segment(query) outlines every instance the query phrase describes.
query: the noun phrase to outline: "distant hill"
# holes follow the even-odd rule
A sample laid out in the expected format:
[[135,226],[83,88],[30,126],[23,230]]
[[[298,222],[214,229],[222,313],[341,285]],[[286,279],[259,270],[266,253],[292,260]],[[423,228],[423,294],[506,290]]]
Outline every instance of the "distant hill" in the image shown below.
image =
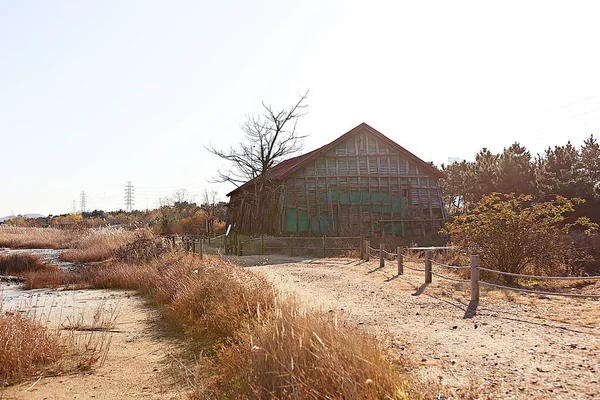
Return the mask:
[[[41,214],[33,213],[29,213],[31,214],[27,214],[21,215],[27,218],[35,219],[36,218],[45,218],[46,216]],[[11,219],[16,217],[18,216],[7,216],[3,217],[0,217],[0,223]]]

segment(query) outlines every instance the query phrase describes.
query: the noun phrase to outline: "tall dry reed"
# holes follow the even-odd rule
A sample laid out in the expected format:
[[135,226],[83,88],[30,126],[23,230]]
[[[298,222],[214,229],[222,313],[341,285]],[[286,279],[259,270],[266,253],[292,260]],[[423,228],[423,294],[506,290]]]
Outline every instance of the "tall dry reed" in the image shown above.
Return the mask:
[[40,228],[18,227],[3,225],[0,228],[0,247],[19,248],[35,248],[64,249],[69,247],[76,234],[75,232],[50,228]]
[[91,229],[83,233],[72,241],[70,245],[72,249],[62,253],[59,258],[63,261],[76,262],[94,262],[103,261],[111,258],[116,250],[129,243],[135,239],[135,232],[116,228],[104,227],[106,228]]

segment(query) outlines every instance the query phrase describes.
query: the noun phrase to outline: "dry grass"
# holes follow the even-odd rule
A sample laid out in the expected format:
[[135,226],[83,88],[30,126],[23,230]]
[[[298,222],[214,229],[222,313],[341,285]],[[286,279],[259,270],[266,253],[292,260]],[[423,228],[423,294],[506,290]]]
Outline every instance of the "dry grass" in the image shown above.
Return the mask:
[[77,282],[77,277],[73,274],[66,272],[55,266],[46,264],[38,257],[27,253],[14,253],[7,255],[0,255],[0,275],[8,275],[17,276],[25,278],[24,289],[32,289],[46,287],[51,287],[55,288],[63,285],[72,284]]
[[128,231],[120,229],[106,228],[99,229],[90,229],[81,236],[73,240],[70,246],[72,249],[61,254],[59,258],[63,261],[86,263],[84,262],[97,262],[106,260],[112,257],[116,250],[136,239],[133,231]]
[[19,248],[34,248],[61,249],[68,248],[76,234],[75,232],[50,228],[36,228],[16,227],[4,225],[0,227],[0,247]]
[[111,330],[114,326],[119,312],[119,305],[100,304],[90,313],[89,307],[66,317],[63,322],[62,310],[60,315],[50,316],[58,312],[54,300],[50,303],[22,305],[9,312],[3,311],[0,302],[0,366],[0,387],[10,385],[34,377],[50,376],[76,372],[89,371],[93,368],[102,366],[109,350],[112,336]]
[[[354,328],[343,325],[323,314],[301,313],[297,304],[288,300],[281,300],[273,288],[264,278],[215,257],[197,257],[172,252],[150,263],[138,265],[125,263],[96,265],[87,269],[85,279],[91,286],[135,289],[149,296],[161,309],[169,322],[187,336],[201,355],[216,355],[218,360],[218,383],[211,388],[193,387],[192,398],[309,398],[408,398],[408,384],[401,376],[398,368],[387,360],[375,338]],[[411,398],[419,398],[415,393]]]
[[[191,394],[193,398],[323,398],[378,398],[399,399],[419,397],[417,393],[409,393],[410,384],[401,375],[398,367],[390,362],[374,337],[354,327],[349,327],[325,314],[301,312],[298,304],[289,300],[283,300],[263,277],[216,257],[205,256],[202,260],[197,256],[175,252],[154,252],[157,243],[120,233],[92,232],[76,242],[77,251],[64,253],[63,259],[93,261],[106,258],[108,254],[119,254],[116,249],[137,240],[142,248],[132,260],[127,257],[82,268],[65,278],[45,268],[28,272],[31,286],[43,285],[45,280],[102,288],[135,289],[149,297],[159,308],[168,321],[188,338],[201,357],[209,356],[218,361],[215,372],[215,384],[210,388],[201,387],[196,380]],[[68,320],[62,328],[74,332],[97,330],[93,321],[89,327],[79,320]],[[83,343],[83,348],[92,348],[91,355],[78,368],[98,362],[100,350],[108,345],[101,341],[98,346]]]
[[72,249],[61,254],[60,259],[64,261],[77,262],[92,262],[103,261],[111,258],[116,250],[133,241],[137,237],[134,232],[121,229],[109,228],[92,229],[81,231],[72,231],[49,228],[29,228],[6,226],[0,226],[0,247],[39,249],[43,248],[58,249]]
[[32,376],[52,364],[60,358],[64,350],[59,337],[48,330],[37,322],[24,317],[17,313],[6,313],[0,310],[0,385],[5,386]]
[[0,255],[0,275],[21,275],[27,272],[41,271],[49,267],[39,258],[40,257],[25,253],[15,253],[7,255]]
[[222,393],[228,398],[286,399],[290,398],[313,399],[354,399],[358,398],[373,399],[403,399],[420,397],[408,390],[409,383],[402,378],[398,367],[391,364],[384,356],[375,338],[355,328],[343,325],[333,318],[323,313],[301,313],[293,302],[286,301],[278,307],[275,314],[254,329],[249,330],[242,341],[221,350],[219,356],[225,378],[221,384]]

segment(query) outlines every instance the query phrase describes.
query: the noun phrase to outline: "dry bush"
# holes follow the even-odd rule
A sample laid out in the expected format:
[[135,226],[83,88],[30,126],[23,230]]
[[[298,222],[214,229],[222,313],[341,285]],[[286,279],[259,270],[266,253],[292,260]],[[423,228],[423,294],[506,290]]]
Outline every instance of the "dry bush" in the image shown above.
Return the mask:
[[172,246],[170,242],[166,241],[164,238],[155,236],[150,230],[143,230],[135,231],[133,240],[114,251],[114,256],[116,260],[121,262],[136,263],[149,262],[156,259],[160,256],[172,250]]
[[288,302],[279,307],[275,315],[248,332],[244,340],[221,350],[219,355],[224,377],[220,388],[226,398],[283,399],[293,398],[312,399],[400,399],[419,398],[418,394],[410,392],[397,367],[385,358],[375,338],[357,329],[342,325],[324,313],[301,314],[295,304]]
[[46,269],[48,267],[39,257],[25,253],[12,253],[14,254],[0,255],[0,274],[11,275],[21,275],[26,272],[38,271]]
[[112,257],[114,252],[121,247],[134,240],[135,236],[134,232],[121,229],[109,228],[102,228],[98,229],[90,229],[80,237],[74,240],[70,247],[74,248],[59,255],[62,261],[76,262],[97,262],[106,260]]
[[217,262],[197,266],[190,275],[178,282],[179,288],[175,293],[167,310],[167,317],[180,325],[188,336],[203,349],[210,350],[225,344],[234,339],[238,332],[259,320],[260,316],[272,312],[275,304],[275,294],[273,288],[266,280],[239,267]]
[[38,323],[24,317],[17,313],[5,313],[0,309],[0,385],[5,386],[37,374],[60,358],[63,351],[59,338]]
[[51,228],[35,228],[8,226],[4,225],[0,227],[0,247],[39,249],[45,248],[52,249],[63,249],[69,247],[75,235],[73,231],[68,231]]

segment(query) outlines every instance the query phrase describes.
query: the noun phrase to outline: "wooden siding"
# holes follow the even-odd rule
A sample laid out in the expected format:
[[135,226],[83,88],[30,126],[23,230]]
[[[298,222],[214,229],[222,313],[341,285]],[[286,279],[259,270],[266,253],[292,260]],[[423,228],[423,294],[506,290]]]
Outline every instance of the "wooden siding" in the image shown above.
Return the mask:
[[425,169],[422,164],[368,132],[364,131],[356,134],[319,156],[287,178],[281,184],[279,231],[303,234],[369,234],[422,235],[435,233],[443,224],[443,211],[442,198],[438,178]]

